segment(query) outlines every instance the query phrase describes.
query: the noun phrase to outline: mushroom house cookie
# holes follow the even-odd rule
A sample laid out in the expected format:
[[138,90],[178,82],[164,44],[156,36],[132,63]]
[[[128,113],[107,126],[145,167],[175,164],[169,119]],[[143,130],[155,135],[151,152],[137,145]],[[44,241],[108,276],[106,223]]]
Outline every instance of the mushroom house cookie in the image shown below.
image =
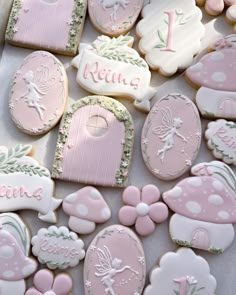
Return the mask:
[[157,223],[161,223],[165,221],[168,217],[168,207],[164,203],[160,202],[160,192],[158,188],[154,185],[147,185],[143,187],[141,193],[138,188],[134,186],[130,186],[125,189],[122,196],[125,206],[122,207],[119,212],[119,219],[122,224],[126,226],[131,226],[135,224],[135,228],[138,234],[144,236],[150,235],[155,229]]
[[69,195],[64,199],[63,204],[63,209],[66,214],[70,216],[68,225],[70,229],[80,234],[87,234],[92,233],[95,229],[96,223],[103,223],[109,220],[111,216],[111,211],[100,192],[96,188],[92,187],[84,187],[78,191]]
[[28,257],[29,256],[30,242],[30,237],[28,229],[22,220],[16,214],[12,213],[2,213],[0,216],[0,281],[0,294],[3,295],[15,294],[20,295],[25,295],[25,278],[29,277],[32,273],[36,271],[37,267],[36,261]]
[[134,26],[135,22],[138,17],[143,5],[143,0],[88,0],[88,10],[91,22],[92,22],[96,29],[103,33],[107,35],[113,36],[117,36],[121,34],[124,34],[130,30]]
[[100,96],[89,96],[75,102],[65,113],[60,126],[54,161],[52,177],[69,181],[105,186],[118,187],[125,187],[128,183],[129,170],[133,148],[134,127],[132,117],[124,106],[116,100],[108,97]]
[[209,15],[216,16],[222,13],[225,7],[230,7],[228,8],[229,10],[232,5],[236,4],[236,0],[196,0],[197,4],[200,6],[204,6],[206,11]]
[[46,133],[56,125],[64,112],[65,106],[67,99],[68,85],[67,76],[64,68],[60,61],[53,55],[45,51],[36,51],[26,57],[14,76],[12,83],[9,101],[9,108],[12,119],[18,128],[22,131],[31,135],[37,135]]
[[181,94],[170,94],[160,99],[159,99],[150,112],[145,122],[142,133],[141,140],[141,146],[143,159],[148,169],[158,178],[165,180],[170,180],[178,178],[188,170],[189,170],[191,166],[198,154],[201,142],[201,123],[197,108],[187,97]]
[[197,92],[196,97],[196,103],[202,116],[206,118],[221,118],[236,120],[236,79],[235,74],[236,52],[236,35],[233,34],[218,40],[211,45],[210,49],[215,51],[203,56],[197,64],[193,65],[187,69],[186,74],[187,79],[195,86],[200,87]]
[[72,65],[78,69],[76,80],[80,85],[82,87],[89,92],[101,95],[110,95],[118,98],[123,97],[131,98],[134,102],[135,107],[142,111],[148,112],[150,109],[150,101],[154,95],[155,91],[154,89],[150,87],[151,73],[147,64],[144,59],[140,57],[138,53],[135,49],[131,48],[135,38],[125,35],[127,36],[120,36],[117,38],[110,38],[106,36],[99,36],[95,41],[90,44],[80,44],[79,55],[72,60]]
[[36,273],[33,280],[34,286],[27,290],[28,291],[24,294],[27,295],[68,295],[71,290],[72,290],[73,283],[71,278],[68,274],[64,273],[57,274],[54,278],[54,274],[50,271],[46,269],[42,269]]
[[146,295],[174,295],[172,294],[181,295],[214,295],[216,291],[216,281],[214,277],[210,274],[210,269],[208,264],[206,260],[200,256],[198,256],[190,249],[183,248],[179,248],[176,252],[168,252],[161,257],[158,267],[154,268],[151,272],[150,277],[150,285],[147,286],[143,294]]
[[76,55],[78,46],[83,29],[87,6],[87,0],[14,0],[6,32],[5,38],[10,44],[22,47],[37,49],[42,49],[66,55]]
[[85,259],[84,268],[84,295],[136,295],[141,294],[145,283],[146,275],[146,262],[142,245],[137,237],[129,228],[118,225],[113,225],[100,231],[93,240],[88,248]]
[[67,228],[63,226],[59,227],[54,226],[50,226],[48,229],[44,228],[40,229],[37,234],[33,237],[31,241],[32,247],[32,252],[34,256],[36,256],[41,264],[46,264],[47,267],[51,269],[65,269],[69,267],[75,267],[83,259],[85,255],[84,244],[82,240],[78,238],[77,234],[70,232]]
[[232,170],[224,163],[217,161],[213,161],[209,163],[200,163],[193,167],[191,171],[195,176],[187,178],[177,183],[175,187],[163,194],[163,199],[175,214],[171,218],[169,227],[172,240],[179,245],[201,249],[214,253],[221,253],[230,246],[234,239],[235,234],[232,223],[236,223],[236,178]]
[[201,46],[201,40],[204,36],[205,29],[201,22],[202,16],[201,10],[196,5],[194,0],[166,0],[164,1],[150,0],[148,4],[143,8],[142,13],[143,18],[138,24],[136,30],[141,39],[139,43],[139,49],[145,56],[146,61],[153,70],[159,70],[160,73],[166,76],[170,76],[174,74],[179,70],[185,69],[192,64],[193,58],[200,50]]
[[226,163],[228,164],[232,164],[236,166],[236,123],[231,121],[227,121],[222,119],[220,120],[214,121],[209,123],[206,131],[205,134],[206,139],[208,148],[211,150],[215,158],[220,159]]
[[9,149],[3,146],[0,146],[0,212],[16,211],[26,209],[30,209],[38,212],[38,218],[46,222],[53,223],[57,221],[56,213],[54,212],[61,204],[62,200],[53,197],[54,189],[54,183],[51,179],[50,172],[44,167],[40,166],[38,162],[29,155],[32,153],[33,147],[30,145],[18,145],[15,147]]

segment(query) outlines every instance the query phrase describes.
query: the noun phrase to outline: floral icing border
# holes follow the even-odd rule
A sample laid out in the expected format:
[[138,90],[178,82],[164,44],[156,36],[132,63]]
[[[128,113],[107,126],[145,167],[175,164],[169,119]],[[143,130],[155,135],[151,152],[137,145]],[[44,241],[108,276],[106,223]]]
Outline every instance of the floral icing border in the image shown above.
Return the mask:
[[19,13],[22,7],[22,0],[14,0],[14,1],[11,12],[9,19],[9,20],[6,32],[6,39],[11,40],[12,40],[14,36],[17,31],[16,29],[16,25],[19,15]]
[[116,173],[116,183],[118,187],[123,187],[127,185],[128,181],[129,169],[131,162],[132,150],[133,146],[134,134],[134,127],[132,118],[127,109],[119,102],[111,98],[103,96],[88,96],[74,103],[69,110],[66,111],[63,117],[60,125],[58,139],[56,148],[52,173],[52,178],[60,178],[60,174],[62,173],[63,161],[63,155],[64,145],[66,144],[69,133],[70,126],[72,119],[74,113],[81,108],[88,105],[98,105],[107,110],[113,113],[120,122],[124,122],[125,130],[125,138],[122,142],[123,146],[123,151],[120,166]]

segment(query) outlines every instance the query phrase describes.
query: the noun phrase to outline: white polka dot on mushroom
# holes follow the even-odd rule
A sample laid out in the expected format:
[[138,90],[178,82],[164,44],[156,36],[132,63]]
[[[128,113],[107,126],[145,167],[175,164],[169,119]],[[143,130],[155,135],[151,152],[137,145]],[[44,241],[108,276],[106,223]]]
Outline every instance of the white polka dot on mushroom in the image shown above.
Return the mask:
[[223,198],[219,195],[213,194],[208,197],[208,201],[211,205],[212,204],[216,206],[219,206],[223,204],[224,202]]
[[83,216],[87,216],[88,214],[88,210],[87,206],[83,205],[84,204],[80,204],[78,205],[77,205],[76,209],[79,214]]
[[111,216],[111,212],[108,208],[104,208],[101,213],[103,219],[104,218],[106,220],[108,220]]
[[97,200],[101,198],[101,194],[100,193],[97,189],[93,188],[90,192],[90,196],[92,199]]
[[200,62],[190,67],[189,70],[193,71],[191,72],[196,72],[200,71],[203,67],[203,64]]
[[216,180],[214,182],[213,180],[212,186],[213,186],[215,190],[219,190],[219,191],[223,190],[224,186],[223,183],[219,182],[221,181]]
[[9,270],[4,272],[3,272],[2,276],[3,274],[3,278],[8,279],[14,277],[15,273],[13,271]]
[[0,257],[6,259],[12,258],[13,257],[15,253],[14,248],[13,248],[9,246],[5,245],[4,247],[3,245],[0,249]]
[[198,203],[194,201],[191,201],[187,202],[185,206],[186,206],[187,210],[193,214],[199,214],[202,210],[202,209],[199,203]]
[[189,178],[187,182],[189,182],[187,183],[194,187],[198,187],[202,185],[202,181],[200,177],[191,177],[193,178]]
[[168,192],[168,196],[172,198],[177,198],[183,193],[182,188],[181,188],[177,186],[176,187],[172,189]]
[[223,82],[227,80],[227,75],[225,73],[221,72],[216,72],[212,74],[211,79],[216,82]]
[[224,56],[225,57],[224,53],[220,52],[216,52],[218,51],[215,52],[210,55],[211,60],[215,61],[219,61],[224,60]]
[[219,210],[218,215],[222,220],[226,220],[229,219],[230,216],[228,212],[224,211],[220,211]]

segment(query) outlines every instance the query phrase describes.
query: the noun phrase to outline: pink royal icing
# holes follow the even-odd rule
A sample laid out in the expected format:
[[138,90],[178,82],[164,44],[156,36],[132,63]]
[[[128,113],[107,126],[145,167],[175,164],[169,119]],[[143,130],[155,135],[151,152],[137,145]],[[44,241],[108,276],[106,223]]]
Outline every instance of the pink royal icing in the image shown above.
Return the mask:
[[135,228],[138,234],[146,236],[152,233],[155,229],[155,223],[160,223],[166,220],[168,216],[168,210],[167,206],[163,203],[159,202],[160,198],[160,191],[156,186],[152,185],[147,185],[143,187],[142,192],[136,187],[130,186],[124,190],[123,195],[123,202],[126,204],[119,210],[119,219],[122,224],[126,226],[131,226],[135,224]]

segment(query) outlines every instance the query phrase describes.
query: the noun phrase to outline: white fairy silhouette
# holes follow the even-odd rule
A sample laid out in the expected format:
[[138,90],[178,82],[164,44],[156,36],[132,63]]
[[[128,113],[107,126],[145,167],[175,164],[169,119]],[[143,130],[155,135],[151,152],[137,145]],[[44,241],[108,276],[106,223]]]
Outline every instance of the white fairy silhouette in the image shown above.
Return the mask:
[[34,108],[37,112],[41,120],[43,120],[43,113],[46,109],[44,105],[40,104],[40,101],[45,94],[48,89],[55,84],[55,78],[51,77],[50,76],[50,72],[48,67],[43,65],[41,65],[36,71],[35,73],[31,70],[26,73],[25,74],[23,78],[26,84],[26,91],[19,99],[15,100],[18,101],[23,98],[29,107]]
[[96,265],[95,266],[95,267],[98,272],[94,272],[97,277],[102,277],[101,281],[105,286],[105,295],[115,295],[115,293],[113,289],[113,285],[115,281],[114,277],[118,274],[124,272],[125,270],[129,270],[137,275],[138,275],[138,272],[134,270],[129,266],[125,266],[121,268],[122,260],[115,258],[113,259],[109,250],[107,246],[104,246],[104,250],[99,249],[98,247],[97,252],[98,259],[100,264]]
[[126,7],[129,3],[129,1],[127,0],[100,0],[100,5],[101,3],[104,9],[109,8],[113,8],[113,12],[111,13],[110,17],[113,22],[117,20],[117,12],[120,6],[126,9]]
[[186,142],[187,144],[187,139],[176,130],[180,129],[183,123],[183,121],[179,118],[172,118],[172,114],[171,110],[167,107],[167,108],[158,110],[161,114],[162,115],[161,126],[157,127],[156,126],[153,130],[154,134],[158,134],[161,141],[165,143],[162,149],[158,149],[157,156],[161,156],[161,161],[164,161],[164,158],[167,151],[173,148],[173,147],[175,143],[174,137],[176,136],[180,137],[183,141],[184,145],[181,151],[184,152],[184,147]]

